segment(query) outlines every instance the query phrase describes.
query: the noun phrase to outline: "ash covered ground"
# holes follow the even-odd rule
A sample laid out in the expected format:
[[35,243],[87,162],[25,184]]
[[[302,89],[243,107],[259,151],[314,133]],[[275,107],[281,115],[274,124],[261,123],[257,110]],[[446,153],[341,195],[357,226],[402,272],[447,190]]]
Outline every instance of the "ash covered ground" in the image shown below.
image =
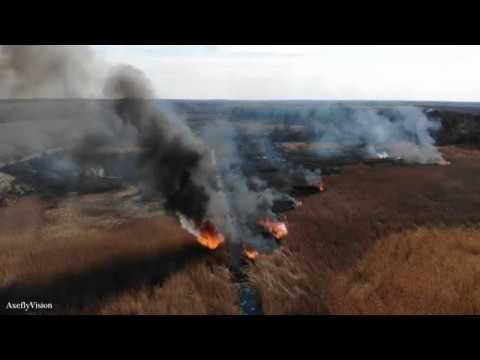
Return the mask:
[[[184,157],[175,158],[176,146],[151,146],[150,136],[141,135],[141,142],[131,142],[129,136],[119,140],[110,130],[107,137],[85,137],[79,122],[89,129],[92,118],[105,118],[104,128],[119,126],[109,110],[118,108],[113,101],[48,100],[36,101],[1,101],[1,141],[0,278],[1,304],[24,299],[53,304],[54,309],[28,311],[34,313],[155,314],[185,314],[424,313],[478,313],[480,234],[478,230],[480,197],[479,176],[480,105],[473,104],[424,103],[318,102],[228,102],[148,101],[167,111],[165,116],[182,121],[194,137],[200,139],[206,151],[200,153],[194,140],[180,141],[181,149],[195,148]],[[226,239],[211,250],[199,244],[195,221],[210,217]],[[199,153],[209,165],[188,180],[173,170],[189,167]],[[286,224],[288,235],[279,237],[257,222],[268,219]],[[178,183],[165,181],[170,175],[195,193],[172,190]],[[208,184],[209,202],[195,192],[197,185]],[[213,166],[214,184],[210,186],[210,171]],[[193,222],[185,225],[179,213]],[[146,170],[160,168],[160,172]]]

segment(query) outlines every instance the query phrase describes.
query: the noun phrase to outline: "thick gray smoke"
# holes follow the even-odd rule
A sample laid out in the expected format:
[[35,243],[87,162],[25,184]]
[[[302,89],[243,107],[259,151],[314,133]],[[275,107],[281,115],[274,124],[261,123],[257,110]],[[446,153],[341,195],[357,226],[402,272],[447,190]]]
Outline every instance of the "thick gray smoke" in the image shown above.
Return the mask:
[[117,121],[107,104],[94,100],[63,100],[0,100],[0,162],[7,162],[13,160],[49,149],[61,147],[67,147],[77,143],[88,134],[109,134]]
[[243,175],[242,162],[238,147],[236,129],[225,121],[213,121],[201,130],[201,136],[197,137],[181,119],[175,116],[166,116],[150,99],[154,98],[154,92],[148,80],[142,72],[130,66],[119,66],[113,70],[105,85],[105,95],[118,99],[114,106],[115,112],[127,127],[132,127],[136,130],[138,143],[143,153],[140,163],[143,180],[162,198],[166,209],[185,217],[198,223],[204,219],[210,219],[230,241],[254,241],[258,235],[252,228],[260,217],[273,216],[271,209],[276,194],[257,178],[253,183]]
[[18,45],[2,45],[0,49],[0,98],[71,98],[86,97],[95,93],[96,79],[95,75],[96,71],[93,52],[88,46],[69,46],[47,45],[32,46]]
[[210,148],[210,153],[215,171],[218,191],[210,192],[210,200],[207,210],[208,217],[213,219],[229,239],[235,242],[248,242],[260,249],[264,242],[258,236],[258,231],[253,230],[257,219],[268,217],[275,217],[272,211],[273,201],[281,195],[267,187],[265,182],[257,178],[247,178],[242,170],[243,159],[239,151],[239,143],[238,130],[226,121],[213,121],[201,130],[201,136]]
[[209,157],[208,149],[192,132],[188,126],[177,118],[165,116],[150,99],[154,98],[154,91],[149,81],[141,71],[130,66],[125,65],[114,68],[106,83],[104,91],[106,96],[118,99],[114,105],[114,109],[119,118],[123,121],[126,127],[131,126],[136,130],[138,143],[142,151],[140,162],[142,177],[162,198],[166,209],[180,213],[195,221],[201,221],[206,215],[210,200],[210,194],[215,186],[215,178]]
[[16,45],[8,46],[2,45],[0,49],[0,121],[2,128],[0,135],[0,162],[4,162],[36,152],[73,143],[89,132],[96,133],[105,132],[110,126],[112,116],[102,104],[96,101],[78,100],[97,95],[101,76],[99,76],[99,66],[89,46],[52,46],[46,45],[36,46]]
[[430,119],[419,109],[413,106],[398,106],[382,110],[367,108],[355,108],[342,105],[327,105],[317,111],[314,117],[310,117],[305,120],[305,124],[312,132],[319,145],[317,149],[318,154],[322,156],[336,156],[347,147],[359,147],[370,157],[383,157],[400,158],[406,161],[416,163],[436,163],[443,160],[442,155],[434,145],[432,133],[438,130],[441,122],[436,122]]
[[[268,191],[264,193],[264,199],[258,199],[259,193],[250,191],[245,179],[238,168],[240,161],[234,149],[233,140],[224,128],[218,127],[213,138],[225,144],[222,149],[217,145],[212,152],[178,116],[167,116],[153,101],[155,94],[148,78],[141,71],[125,64],[112,69],[104,85],[103,95],[116,100],[112,102],[94,102],[85,108],[86,102],[44,100],[37,102],[5,103],[0,114],[0,119],[5,119],[9,141],[2,142],[5,152],[18,152],[19,143],[27,148],[24,153],[68,144],[73,150],[71,158],[53,166],[60,165],[67,161],[68,168],[77,172],[85,165],[95,164],[98,151],[106,147],[122,144],[132,144],[140,148],[139,177],[147,190],[162,200],[165,208],[197,221],[209,218],[231,236],[235,236],[242,224],[256,220],[256,215],[272,207]],[[7,98],[82,98],[89,95],[89,86],[98,86],[96,65],[89,47],[65,46],[5,46],[0,48],[0,96]]]

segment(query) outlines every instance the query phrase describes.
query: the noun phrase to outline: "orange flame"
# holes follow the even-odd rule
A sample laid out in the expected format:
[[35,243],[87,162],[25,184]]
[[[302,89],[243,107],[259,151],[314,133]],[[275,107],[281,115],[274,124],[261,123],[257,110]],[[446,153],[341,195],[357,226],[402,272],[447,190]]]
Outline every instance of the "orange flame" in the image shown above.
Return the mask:
[[275,238],[279,240],[283,238],[288,235],[288,232],[287,227],[285,223],[277,220],[273,220],[269,218],[268,218],[257,221],[258,225],[264,228],[264,230],[268,232],[274,236]]
[[243,252],[244,256],[251,260],[255,260],[258,256],[258,251],[252,248],[245,248]]
[[198,233],[197,238],[198,242],[203,246],[209,248],[207,249],[213,250],[217,249],[224,241],[224,236],[220,233],[219,233],[214,224],[211,221],[207,220],[202,222],[198,229]]

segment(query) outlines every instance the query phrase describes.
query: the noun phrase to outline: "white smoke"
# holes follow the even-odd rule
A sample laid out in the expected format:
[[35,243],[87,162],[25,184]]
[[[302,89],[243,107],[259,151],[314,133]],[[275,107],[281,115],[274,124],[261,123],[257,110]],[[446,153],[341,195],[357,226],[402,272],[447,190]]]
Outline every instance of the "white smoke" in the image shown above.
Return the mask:
[[408,162],[425,164],[441,162],[444,158],[434,144],[432,133],[440,128],[440,123],[429,119],[419,108],[412,106],[397,106],[390,109],[382,110],[370,108],[358,108],[335,105],[328,105],[319,110],[314,118],[305,119],[305,124],[315,133],[315,140],[322,144],[334,144],[336,150],[325,151],[321,146],[318,150],[318,154],[322,156],[334,156],[339,154],[345,147],[360,146],[372,157],[385,157],[400,158]]
[[240,156],[236,137],[237,133],[235,128],[225,121],[214,121],[202,129],[201,136],[211,149],[213,162],[217,176],[217,191],[210,193],[210,201],[207,211],[207,216],[212,219],[226,236],[233,241],[241,241],[253,239],[257,236],[252,230],[252,226],[260,217],[273,216],[271,209],[276,195],[272,189],[268,188],[266,183],[256,179],[252,180],[256,185],[254,189],[242,171],[241,165],[243,160]]
[[198,230],[192,220],[190,220],[179,212],[176,212],[177,216],[180,222],[182,228],[192,235],[196,237],[200,235]]

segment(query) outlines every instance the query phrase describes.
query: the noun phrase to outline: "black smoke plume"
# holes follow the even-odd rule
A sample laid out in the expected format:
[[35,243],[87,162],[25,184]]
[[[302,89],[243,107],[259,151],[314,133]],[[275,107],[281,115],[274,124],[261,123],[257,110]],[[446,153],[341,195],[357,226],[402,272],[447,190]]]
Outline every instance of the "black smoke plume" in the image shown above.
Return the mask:
[[209,199],[209,189],[214,183],[213,171],[208,166],[208,152],[203,144],[180,119],[172,119],[164,115],[150,99],[154,98],[154,92],[149,81],[141,71],[130,66],[122,65],[113,70],[105,85],[104,95],[117,99],[114,105],[115,112],[127,127],[131,126],[136,130],[137,140],[142,152],[140,163],[142,177],[147,184],[152,186],[163,199],[165,208],[170,211],[179,212],[191,219],[200,221],[205,217]]

